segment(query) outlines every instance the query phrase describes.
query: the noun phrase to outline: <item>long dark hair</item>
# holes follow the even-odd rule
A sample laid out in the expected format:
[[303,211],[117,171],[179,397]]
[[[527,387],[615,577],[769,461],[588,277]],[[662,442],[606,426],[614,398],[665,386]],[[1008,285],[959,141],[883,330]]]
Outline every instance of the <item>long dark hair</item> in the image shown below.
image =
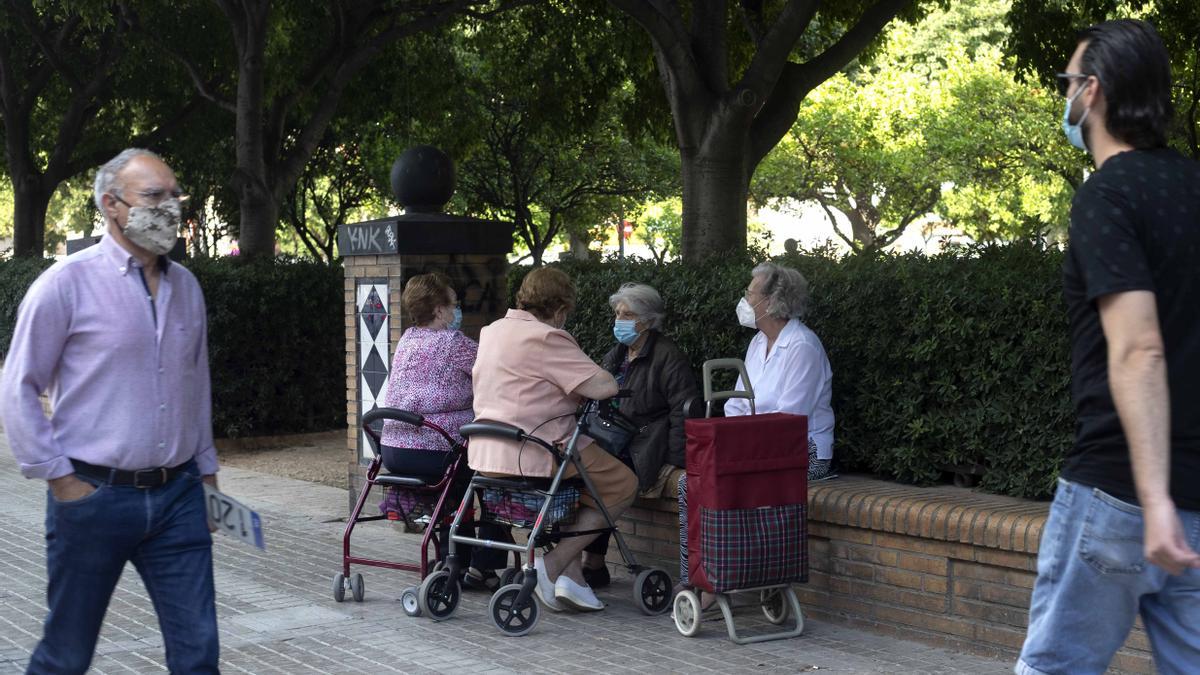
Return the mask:
[[1168,53],[1158,33],[1151,24],[1140,20],[1122,19],[1100,23],[1078,32],[1078,42],[1088,42],[1081,57],[1081,72],[1098,77],[1106,102],[1105,122],[1110,135],[1137,148],[1161,147],[1166,145],[1166,134],[1173,112],[1171,97],[1172,80]]

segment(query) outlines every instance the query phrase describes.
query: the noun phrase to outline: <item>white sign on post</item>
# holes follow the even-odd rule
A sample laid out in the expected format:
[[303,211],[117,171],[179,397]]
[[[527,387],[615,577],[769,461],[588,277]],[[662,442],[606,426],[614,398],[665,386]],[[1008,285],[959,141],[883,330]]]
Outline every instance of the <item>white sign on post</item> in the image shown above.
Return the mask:
[[258,514],[245,505],[213,488],[206,483],[204,487],[207,512],[210,526],[236,539],[265,550],[261,521]]

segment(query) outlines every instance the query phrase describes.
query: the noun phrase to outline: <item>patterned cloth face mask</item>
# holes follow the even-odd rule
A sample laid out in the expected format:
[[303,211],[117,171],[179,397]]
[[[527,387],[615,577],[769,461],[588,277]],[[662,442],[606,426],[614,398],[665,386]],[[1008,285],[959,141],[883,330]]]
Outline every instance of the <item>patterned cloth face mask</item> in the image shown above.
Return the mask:
[[181,204],[179,199],[170,198],[153,207],[136,206],[130,207],[124,234],[133,244],[155,255],[164,255],[173,249],[176,243],[181,219]]

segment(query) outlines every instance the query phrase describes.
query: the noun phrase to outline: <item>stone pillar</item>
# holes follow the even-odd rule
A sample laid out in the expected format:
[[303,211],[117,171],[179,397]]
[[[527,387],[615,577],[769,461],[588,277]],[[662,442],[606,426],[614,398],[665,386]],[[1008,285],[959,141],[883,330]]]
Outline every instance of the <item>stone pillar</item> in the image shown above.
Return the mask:
[[506,277],[508,268],[507,257],[512,245],[512,224],[428,213],[418,213],[342,226],[339,232],[339,247],[343,255],[345,273],[347,420],[349,503],[352,508],[371,457],[371,447],[359,424],[362,414],[384,403],[394,347],[407,326],[400,300],[404,282],[416,275],[440,270],[451,278],[463,310],[462,332],[478,340],[480,328],[503,315],[507,308]]

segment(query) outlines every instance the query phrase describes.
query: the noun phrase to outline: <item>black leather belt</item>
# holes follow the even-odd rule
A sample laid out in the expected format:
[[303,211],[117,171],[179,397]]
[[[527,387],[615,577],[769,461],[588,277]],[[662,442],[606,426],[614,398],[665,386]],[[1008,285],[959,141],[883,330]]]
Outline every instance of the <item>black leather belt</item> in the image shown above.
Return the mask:
[[90,464],[81,460],[71,459],[75,472],[83,476],[115,486],[131,486],[139,488],[153,488],[162,486],[183,472],[188,463],[173,467],[162,467],[134,471],[124,470]]

